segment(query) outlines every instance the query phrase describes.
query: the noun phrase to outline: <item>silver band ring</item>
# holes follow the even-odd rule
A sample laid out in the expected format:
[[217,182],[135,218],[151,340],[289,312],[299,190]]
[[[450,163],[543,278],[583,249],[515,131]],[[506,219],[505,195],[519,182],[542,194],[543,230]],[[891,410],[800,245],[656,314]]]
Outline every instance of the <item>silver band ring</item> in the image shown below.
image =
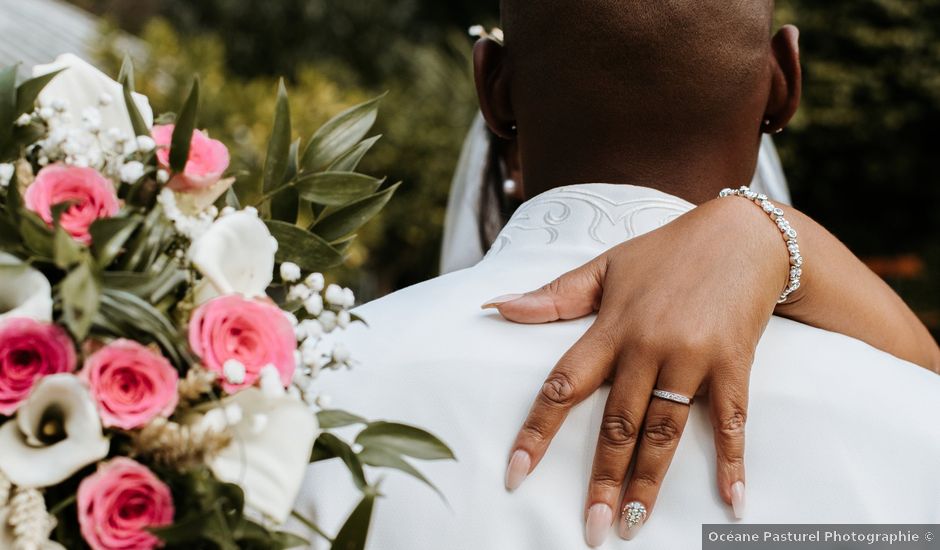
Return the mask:
[[694,399],[680,394],[658,389],[653,389],[652,396],[662,399],[685,405],[690,405],[693,403]]

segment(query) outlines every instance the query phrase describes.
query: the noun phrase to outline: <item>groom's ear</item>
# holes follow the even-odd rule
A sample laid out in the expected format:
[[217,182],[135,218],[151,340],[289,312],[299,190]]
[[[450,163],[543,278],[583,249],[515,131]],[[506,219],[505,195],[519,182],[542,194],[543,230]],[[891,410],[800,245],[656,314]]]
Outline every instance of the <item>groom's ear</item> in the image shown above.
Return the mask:
[[476,42],[473,51],[475,85],[482,114],[492,132],[505,139],[512,139],[515,135],[515,118],[511,101],[509,73],[505,47],[490,38],[482,38]]
[[784,128],[795,114],[800,104],[802,89],[802,73],[800,64],[799,45],[799,31],[794,25],[784,25],[772,39],[772,80],[770,93],[765,111],[765,120],[769,121],[769,125],[765,125],[764,130],[769,133],[774,133]]

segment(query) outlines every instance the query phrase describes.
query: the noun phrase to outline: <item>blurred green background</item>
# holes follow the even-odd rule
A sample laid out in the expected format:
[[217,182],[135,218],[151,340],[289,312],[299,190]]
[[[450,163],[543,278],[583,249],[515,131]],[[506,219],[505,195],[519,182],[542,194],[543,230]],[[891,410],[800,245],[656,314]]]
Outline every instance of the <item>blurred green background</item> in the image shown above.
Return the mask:
[[[121,54],[114,39],[122,32],[134,33],[149,45],[137,61],[142,91],[149,94],[157,110],[172,110],[183,96],[192,72],[200,72],[205,84],[200,124],[238,149],[233,156],[245,163],[241,168],[257,171],[271,116],[277,75],[288,77],[296,129],[305,135],[342,107],[387,90],[377,130],[385,136],[363,164],[364,171],[405,182],[385,212],[365,229],[343,276],[367,298],[435,276],[448,188],[463,137],[475,111],[466,28],[475,23],[496,24],[498,11],[497,0],[137,0],[72,0],[76,5],[105,17],[112,29],[96,54],[115,74]],[[778,0],[778,24],[793,23],[800,27],[805,79],[804,103],[797,119],[777,140],[796,204],[828,227],[901,293],[935,332],[940,335],[940,180],[938,172],[940,117],[940,0]]]

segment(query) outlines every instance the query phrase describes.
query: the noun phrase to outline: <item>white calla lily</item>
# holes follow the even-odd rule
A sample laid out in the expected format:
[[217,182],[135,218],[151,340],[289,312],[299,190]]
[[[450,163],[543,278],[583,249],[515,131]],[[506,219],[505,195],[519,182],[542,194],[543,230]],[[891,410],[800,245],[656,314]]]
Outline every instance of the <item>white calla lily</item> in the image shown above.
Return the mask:
[[53,302],[50,283],[42,273],[30,267],[13,255],[0,251],[0,320],[11,317],[27,317],[40,321],[49,322],[52,317]]
[[279,523],[287,521],[301,486],[314,443],[319,433],[319,427],[315,416],[303,402],[287,395],[269,396],[257,388],[248,388],[221,402],[223,407],[237,406],[241,415],[232,426],[233,442],[209,462],[209,466],[215,476],[224,481],[238,484],[245,492],[246,505]]
[[[88,108],[98,109],[101,116],[101,127],[106,130],[116,128],[128,136],[134,136],[133,129],[124,100],[122,85],[74,54],[67,53],[59,56],[52,63],[33,66],[33,77],[40,76],[62,69],[62,72],[55,76],[40,93],[38,97],[40,104],[49,104],[56,100],[68,100],[64,110],[70,114],[71,124],[77,127],[81,125],[83,112]],[[132,97],[136,106],[148,128],[153,125],[153,113],[147,97],[135,92]],[[103,105],[101,100],[103,96],[111,97],[111,101]]]
[[[36,384],[27,400],[18,410],[16,418],[0,426],[0,470],[17,486],[24,488],[41,488],[62,482],[84,466],[102,459],[109,453],[110,441],[103,434],[96,406],[84,384],[75,375],[63,373],[44,377]],[[51,421],[61,428],[61,439],[47,440],[49,434],[42,433]]]
[[204,278],[195,287],[195,302],[200,304],[219,295],[237,293],[249,298],[264,296],[265,291],[272,281],[277,243],[266,226],[254,212],[240,211],[220,217],[200,236],[191,245],[188,252],[190,260]]

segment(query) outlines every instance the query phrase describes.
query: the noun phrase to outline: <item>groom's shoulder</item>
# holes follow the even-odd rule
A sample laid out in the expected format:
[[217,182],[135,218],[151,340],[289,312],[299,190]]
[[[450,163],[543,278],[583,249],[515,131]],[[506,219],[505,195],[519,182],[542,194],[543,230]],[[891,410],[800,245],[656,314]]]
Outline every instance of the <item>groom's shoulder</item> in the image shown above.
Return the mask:
[[[479,293],[477,279],[474,275],[472,267],[436,277],[401,289],[366,303],[356,308],[355,313],[368,320],[377,317],[397,316],[400,320],[410,322],[422,320],[427,315],[442,315],[446,312],[454,313],[465,310],[475,294]],[[484,295],[479,303],[486,299]]]

